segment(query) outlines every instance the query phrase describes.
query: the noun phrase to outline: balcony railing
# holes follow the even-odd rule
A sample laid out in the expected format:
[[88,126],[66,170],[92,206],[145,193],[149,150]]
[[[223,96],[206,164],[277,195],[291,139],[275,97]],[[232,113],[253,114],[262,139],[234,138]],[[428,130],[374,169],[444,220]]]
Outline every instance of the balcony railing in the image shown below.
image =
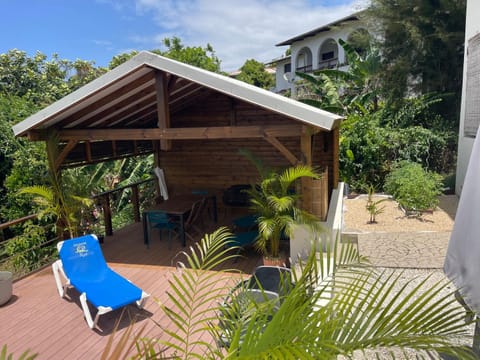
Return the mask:
[[324,60],[319,62],[318,64],[318,68],[319,70],[326,69],[330,69],[334,68],[338,66],[338,58],[331,58],[333,59]]
[[[38,221],[38,214],[33,214],[0,224],[0,270],[12,272],[14,280],[20,278],[44,266],[52,263],[57,257],[55,246],[59,239],[56,235],[55,224]],[[116,205],[121,197],[128,199],[127,212],[131,209],[132,213],[122,217],[122,221],[116,221],[119,226],[125,226],[125,218],[138,222],[141,220],[141,211],[154,199],[154,178],[145,180],[130,184],[92,196],[96,202],[100,203],[103,210],[103,221],[104,231],[100,230],[96,235],[112,235],[114,229],[112,219],[118,209]],[[7,236],[7,232],[12,233]]]
[[298,67],[297,66],[296,71],[299,72],[305,73],[312,72],[313,68],[312,69],[312,65],[307,65],[302,67]]
[[105,231],[105,235],[113,235],[112,213],[115,209],[112,205],[113,201],[123,196],[127,196],[129,199],[129,204],[132,209],[132,218],[134,222],[141,222],[141,209],[153,201],[154,195],[153,186],[154,178],[150,178],[148,179],[133,183],[107,191],[97,194],[92,197],[102,208],[103,212],[103,218]]
[[[43,223],[37,220],[38,214],[33,214],[24,217],[0,224],[0,228],[2,235],[0,242],[0,270],[12,272],[14,280],[30,273],[46,265],[51,263],[56,256],[54,245],[58,240],[55,234],[53,223]],[[23,224],[22,233],[18,235],[5,236],[5,232],[11,228],[18,233],[18,226]]]

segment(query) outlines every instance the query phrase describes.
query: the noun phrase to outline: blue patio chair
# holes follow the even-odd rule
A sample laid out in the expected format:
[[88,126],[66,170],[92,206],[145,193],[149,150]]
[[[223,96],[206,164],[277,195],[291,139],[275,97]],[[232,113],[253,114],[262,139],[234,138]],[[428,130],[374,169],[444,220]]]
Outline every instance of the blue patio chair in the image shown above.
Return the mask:
[[237,246],[243,248],[253,245],[257,239],[259,235],[258,231],[249,231],[245,232],[241,232],[233,234],[234,235],[230,242],[226,246],[231,247]]
[[236,229],[241,229],[247,231],[251,231],[255,229],[258,225],[258,215],[256,214],[249,214],[233,219],[232,222],[235,230]]
[[166,213],[158,211],[152,212],[147,212],[147,220],[146,218],[148,229],[148,237],[150,238],[151,233],[151,229],[154,228],[159,229],[159,236],[161,240],[163,230],[168,230],[168,236],[169,248],[171,248],[171,241],[172,233],[176,234],[179,226],[178,223],[172,221]]
[[[250,231],[244,232],[234,233],[232,238],[230,240],[226,245],[227,248],[238,247],[237,255],[243,250],[249,247],[253,246],[259,235],[258,231],[254,230],[255,231]],[[238,261],[238,257],[236,257],[234,261],[235,263]]]
[[[149,295],[128,280],[109,268],[104,258],[96,235],[87,235],[73,239],[59,242],[57,246],[60,258],[52,266],[57,288],[61,297],[65,296],[67,287],[74,287],[80,294],[80,301],[88,326],[93,329],[97,326],[99,316],[135,302],[139,308],[142,308],[145,300]],[[97,310],[94,321],[89,309],[88,303],[92,304]],[[60,275],[66,280],[63,284]]]

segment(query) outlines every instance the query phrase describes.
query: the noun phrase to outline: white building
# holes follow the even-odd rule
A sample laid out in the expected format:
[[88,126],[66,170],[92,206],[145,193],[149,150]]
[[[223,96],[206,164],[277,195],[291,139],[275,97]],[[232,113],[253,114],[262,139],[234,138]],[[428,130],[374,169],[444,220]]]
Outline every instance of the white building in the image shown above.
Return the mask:
[[468,164],[473,145],[475,134],[480,122],[480,23],[478,20],[478,14],[480,14],[480,1],[476,0],[467,0],[467,6],[465,36],[465,46],[463,84],[458,145],[458,152],[456,176],[456,194],[460,195],[463,185]]
[[367,31],[367,27],[361,16],[362,11],[356,13],[333,22],[310,31],[293,37],[287,40],[280,42],[275,46],[290,46],[291,51],[289,56],[286,56],[273,60],[271,64],[276,64],[276,85],[275,92],[280,93],[290,90],[293,97],[295,93],[295,72],[306,72],[306,73],[325,68],[341,68],[346,65],[346,57],[343,49],[339,44],[339,38],[348,41],[352,38],[352,34],[358,31]]

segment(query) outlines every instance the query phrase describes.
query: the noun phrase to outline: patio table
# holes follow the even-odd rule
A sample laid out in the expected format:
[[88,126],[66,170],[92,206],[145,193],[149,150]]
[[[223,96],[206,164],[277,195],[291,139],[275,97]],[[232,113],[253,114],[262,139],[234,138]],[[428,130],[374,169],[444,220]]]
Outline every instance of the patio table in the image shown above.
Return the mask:
[[186,246],[185,229],[185,219],[195,202],[205,198],[212,203],[213,219],[216,224],[217,222],[217,212],[216,195],[207,195],[190,194],[186,195],[179,195],[169,199],[159,204],[157,204],[147,209],[143,212],[142,217],[144,236],[144,243],[148,248],[150,243],[147,219],[147,213],[160,212],[164,213],[178,221],[180,232],[180,238],[184,247]]

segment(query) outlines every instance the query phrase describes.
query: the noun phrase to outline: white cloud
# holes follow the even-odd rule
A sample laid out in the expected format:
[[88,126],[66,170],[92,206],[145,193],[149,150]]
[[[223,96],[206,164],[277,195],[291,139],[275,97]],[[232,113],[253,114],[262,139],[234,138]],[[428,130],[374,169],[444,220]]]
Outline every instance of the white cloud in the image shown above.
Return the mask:
[[137,13],[144,16],[151,15],[159,28],[158,34],[140,34],[142,38],[147,37],[157,39],[158,43],[152,43],[153,47],[160,47],[161,39],[175,35],[181,38],[183,43],[188,46],[205,46],[208,42],[212,45],[217,55],[222,61],[222,69],[228,71],[237,69],[248,59],[253,58],[259,61],[268,61],[279,56],[285,51],[285,47],[275,47],[275,44],[292,37],[348,15],[358,10],[358,0],[344,0],[342,5],[325,5],[333,1],[281,0],[225,0],[221,1],[201,0],[135,0]]

